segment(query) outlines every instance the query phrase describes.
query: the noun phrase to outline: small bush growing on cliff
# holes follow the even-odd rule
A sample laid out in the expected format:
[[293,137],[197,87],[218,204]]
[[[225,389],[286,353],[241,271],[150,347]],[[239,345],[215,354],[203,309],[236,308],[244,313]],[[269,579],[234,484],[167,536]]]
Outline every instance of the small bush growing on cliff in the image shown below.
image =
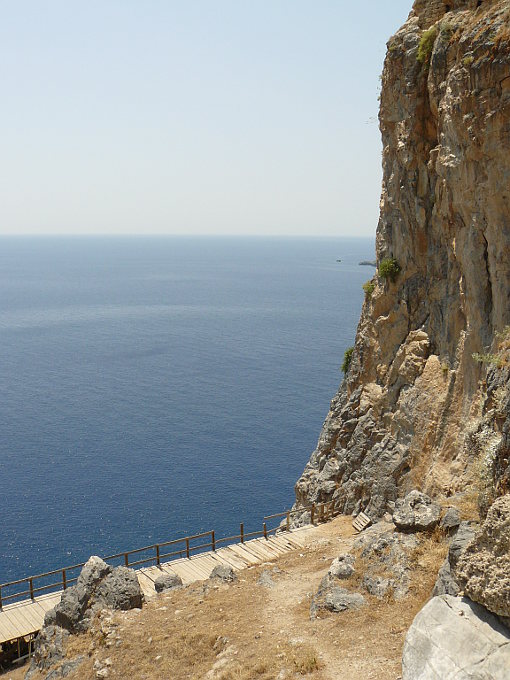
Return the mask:
[[365,297],[368,301],[370,299],[375,289],[375,284],[373,281],[369,280],[370,281],[365,282],[362,287],[365,293]]
[[438,33],[438,26],[434,25],[423,33],[419,42],[417,54],[417,59],[419,63],[424,64],[428,63],[430,59],[435,41],[437,37]]
[[397,261],[393,258],[385,258],[379,263],[378,273],[380,277],[384,279],[388,279],[394,282],[398,276],[401,270],[401,268]]
[[352,346],[345,350],[343,362],[341,368],[341,369],[345,375],[346,374],[349,368],[351,362],[354,349],[354,347]]
[[502,331],[495,334],[498,341],[497,349],[496,353],[487,353],[483,354],[479,353],[473,353],[472,357],[475,361],[486,364],[493,365],[499,368],[510,366],[510,326],[506,326]]

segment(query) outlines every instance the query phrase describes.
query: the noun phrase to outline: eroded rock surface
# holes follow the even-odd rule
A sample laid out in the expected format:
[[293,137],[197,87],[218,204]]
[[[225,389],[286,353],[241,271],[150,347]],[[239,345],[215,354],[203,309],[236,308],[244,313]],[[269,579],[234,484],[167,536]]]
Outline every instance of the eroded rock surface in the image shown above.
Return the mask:
[[450,2],[417,0],[405,25],[390,39],[382,79],[380,122],[383,141],[383,181],[376,249],[378,267],[384,258],[394,258],[402,268],[394,281],[375,274],[374,289],[363,305],[350,367],[337,395],[333,399],[315,451],[296,485],[296,508],[334,499],[345,513],[366,511],[374,519],[382,516],[391,504],[417,486],[431,496],[448,498],[469,488],[483,463],[487,486],[487,505],[510,486],[510,424],[509,363],[491,360],[504,343],[505,328],[510,324],[510,193],[507,186],[510,175],[510,5],[502,0],[454,0]]
[[459,557],[454,570],[455,578],[466,595],[471,599],[483,605],[493,613],[510,620],[510,493],[494,501],[480,531]]
[[436,527],[439,522],[441,511],[440,505],[436,503],[428,496],[414,489],[402,500],[397,501],[395,511],[393,515],[393,521],[399,531],[428,531]]
[[402,670],[402,680],[507,680],[510,667],[510,632],[489,612],[481,606],[468,600],[445,595],[431,599],[417,615],[406,636],[403,655]]

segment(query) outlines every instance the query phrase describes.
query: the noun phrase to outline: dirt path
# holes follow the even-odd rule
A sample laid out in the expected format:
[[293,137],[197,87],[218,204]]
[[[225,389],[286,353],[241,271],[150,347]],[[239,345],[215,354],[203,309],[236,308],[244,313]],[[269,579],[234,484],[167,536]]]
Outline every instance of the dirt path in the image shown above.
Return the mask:
[[[77,671],[67,676],[69,680],[96,680],[98,670],[107,668],[107,680],[291,680],[306,677],[316,680],[351,680],[358,677],[369,680],[397,680],[400,676],[400,662],[405,633],[416,613],[430,595],[444,547],[431,537],[423,538],[415,557],[410,595],[401,601],[379,600],[364,593],[368,605],[358,610],[337,614],[323,613],[312,621],[309,614],[311,598],[334,558],[350,550],[354,540],[351,518],[340,517],[327,524],[322,525],[308,538],[306,547],[281,556],[277,559],[242,571],[234,584],[226,585],[205,581],[155,597],[140,611],[105,614],[92,632],[74,638],[67,653],[71,659],[81,653],[86,658]],[[341,584],[349,589],[360,591],[364,563],[357,561],[355,575]],[[1,680],[22,680],[25,668],[3,675]],[[43,676],[34,676],[32,680],[42,680]]]

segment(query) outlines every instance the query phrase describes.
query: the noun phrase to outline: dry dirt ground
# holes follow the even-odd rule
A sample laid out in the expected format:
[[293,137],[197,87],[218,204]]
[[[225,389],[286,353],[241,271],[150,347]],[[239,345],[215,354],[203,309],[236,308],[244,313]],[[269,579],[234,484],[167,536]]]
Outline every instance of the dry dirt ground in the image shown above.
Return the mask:
[[[324,613],[314,621],[309,618],[310,597],[315,593],[333,558],[349,550],[353,541],[351,518],[340,517],[322,526],[310,537],[306,548],[289,553],[272,562],[249,568],[239,573],[238,581],[230,585],[213,585],[210,581],[198,582],[184,589],[156,596],[139,611],[114,613],[99,620],[93,632],[75,637],[69,649],[69,656],[84,655],[85,660],[78,670],[67,676],[69,680],[96,680],[97,676],[112,679],[157,680],[289,680],[306,676],[315,680],[351,680],[359,677],[365,680],[397,680],[400,676],[400,663],[405,633],[417,612],[429,597],[440,565],[446,553],[446,545],[437,534],[423,538],[413,557],[414,565],[411,591],[407,599],[381,601],[365,594],[368,605],[360,610],[336,614]],[[341,584],[355,590],[362,576],[358,568],[355,575]],[[21,680],[27,668],[4,674],[1,680]],[[258,580],[263,571],[269,572],[274,586],[258,584]]]

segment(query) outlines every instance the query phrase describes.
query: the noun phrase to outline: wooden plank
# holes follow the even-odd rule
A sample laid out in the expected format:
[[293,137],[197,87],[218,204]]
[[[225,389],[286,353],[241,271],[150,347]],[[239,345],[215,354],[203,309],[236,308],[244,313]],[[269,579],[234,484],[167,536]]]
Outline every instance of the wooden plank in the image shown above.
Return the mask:
[[241,570],[245,568],[250,565],[246,561],[242,559],[234,552],[228,546],[223,548],[216,552],[216,558],[221,560],[224,563],[228,565],[233,567],[234,569]]
[[245,543],[242,548],[246,550],[257,559],[257,562],[262,562],[269,561],[273,560],[278,557],[278,554],[272,551],[264,550],[258,547],[248,543]]
[[254,565],[259,563],[259,560],[250,553],[248,551],[244,550],[241,544],[236,544],[229,546],[229,549],[236,553],[250,565]]
[[287,546],[275,541],[262,539],[263,543],[261,542],[260,544],[262,548],[278,556],[285,554],[291,549]]

